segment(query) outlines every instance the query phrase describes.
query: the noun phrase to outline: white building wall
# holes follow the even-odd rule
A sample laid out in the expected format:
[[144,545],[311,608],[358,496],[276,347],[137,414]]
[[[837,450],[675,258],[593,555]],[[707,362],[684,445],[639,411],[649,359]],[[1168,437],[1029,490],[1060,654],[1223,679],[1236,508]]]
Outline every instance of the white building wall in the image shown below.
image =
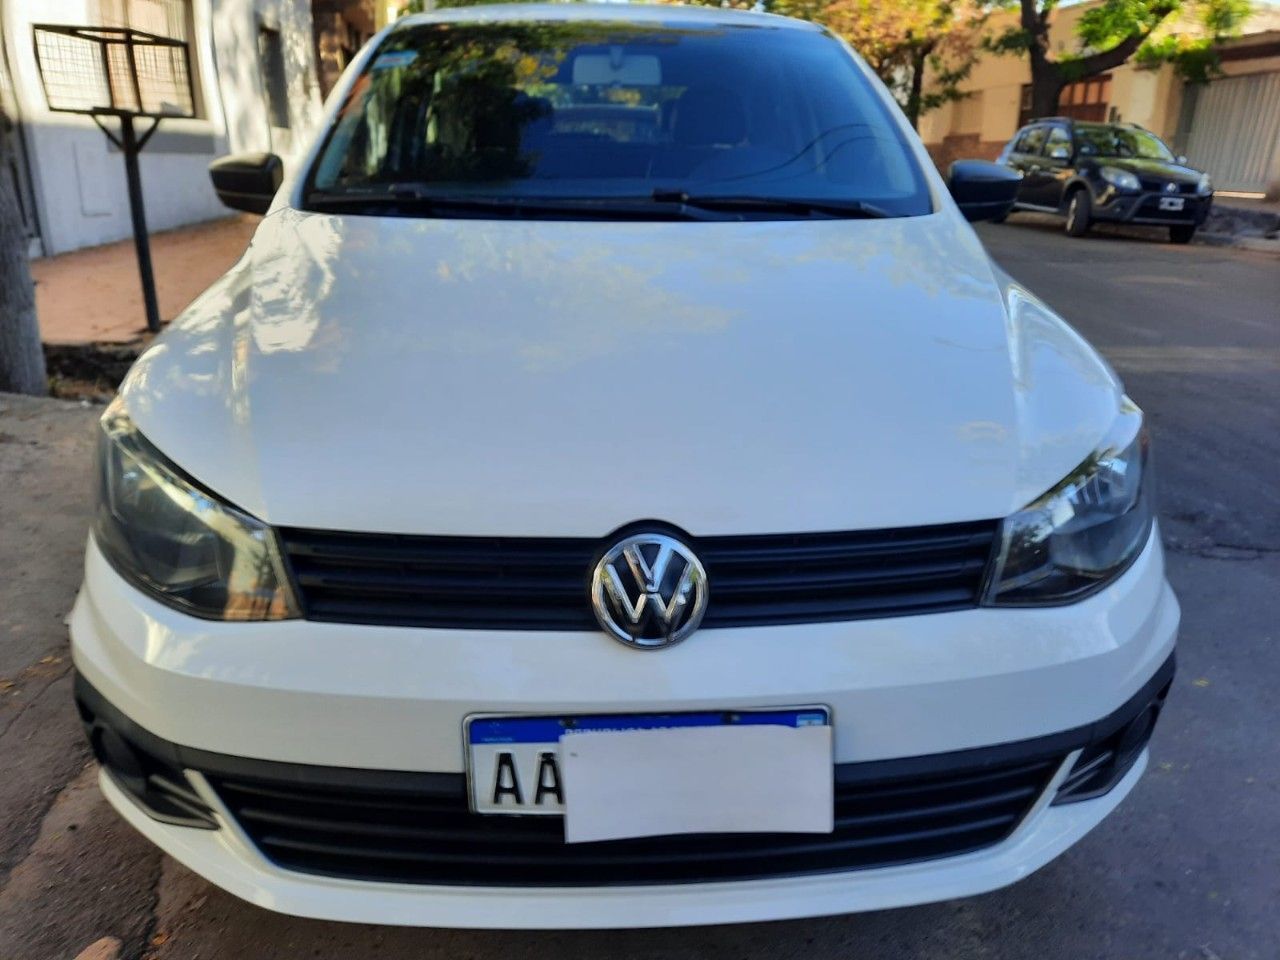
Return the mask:
[[[319,122],[321,103],[315,64],[311,16],[308,0],[215,0],[213,44],[219,68],[219,79],[231,152],[266,151],[280,154],[288,166],[307,145]],[[265,82],[257,57],[259,27],[277,30],[283,40],[289,99],[290,126],[286,129],[271,126]]]
[[[318,119],[320,105],[313,58],[310,14],[308,0],[193,0],[192,58],[204,114],[198,119],[166,119],[140,156],[148,229],[157,231],[227,215],[211,187],[206,168],[213,158],[239,149],[272,149],[288,157],[309,139]],[[0,5],[0,31],[7,50],[20,123],[30,163],[43,252],[53,254],[130,237],[132,233],[123,157],[88,116],[49,111],[33,50],[32,23],[94,23],[99,6],[94,0],[10,0]],[[285,41],[291,129],[273,137],[269,125],[256,35],[260,24],[279,29]]]

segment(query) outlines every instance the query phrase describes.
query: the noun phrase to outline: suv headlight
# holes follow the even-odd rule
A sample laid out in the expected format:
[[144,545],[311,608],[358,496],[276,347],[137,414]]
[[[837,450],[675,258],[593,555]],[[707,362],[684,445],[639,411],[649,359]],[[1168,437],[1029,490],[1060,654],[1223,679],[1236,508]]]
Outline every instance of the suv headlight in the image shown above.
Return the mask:
[[98,461],[98,501],[93,527],[95,542],[116,571],[142,590],[171,607],[202,618],[221,620],[279,620],[300,616],[271,528],[220,500],[196,484],[143,438],[116,400],[102,417]]
[[1213,190],[1210,178],[1208,174],[1202,174],[1198,182],[1196,191],[1199,196],[1208,196],[1212,194]]
[[1103,443],[1059,484],[1023,510],[1004,520],[1001,529],[1000,551],[985,594],[984,604],[1018,606],[1062,603],[1077,600],[1101,588],[1125,570],[1143,549],[1152,530],[1153,516],[1147,475],[1149,442],[1141,411],[1126,398],[1114,427]]
[[1109,166],[1102,166],[1099,171],[1102,178],[1119,190],[1136,191],[1141,190],[1141,185],[1137,176],[1131,172],[1120,168]]

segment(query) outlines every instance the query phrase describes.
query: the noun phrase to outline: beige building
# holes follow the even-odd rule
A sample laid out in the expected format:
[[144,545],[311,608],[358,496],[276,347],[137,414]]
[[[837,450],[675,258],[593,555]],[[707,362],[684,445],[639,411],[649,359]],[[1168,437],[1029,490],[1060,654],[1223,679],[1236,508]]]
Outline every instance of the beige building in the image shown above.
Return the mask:
[[[1220,194],[1280,197],[1280,6],[1261,2],[1239,37],[1225,43],[1220,50],[1223,76],[1203,85],[1186,84],[1168,64],[1153,69],[1130,63],[1064,89],[1058,114],[1084,120],[1115,120],[1136,123],[1157,133],[1197,166],[1209,171]],[[968,95],[921,117],[920,136],[941,166],[960,156],[993,158],[1030,115],[1030,71],[1027,57],[985,55],[962,86]],[[1058,8],[1052,15],[1050,35],[1055,54],[1078,50],[1074,27],[1081,14],[1099,1]],[[999,32],[1014,13],[1003,13],[992,18],[992,32]]]

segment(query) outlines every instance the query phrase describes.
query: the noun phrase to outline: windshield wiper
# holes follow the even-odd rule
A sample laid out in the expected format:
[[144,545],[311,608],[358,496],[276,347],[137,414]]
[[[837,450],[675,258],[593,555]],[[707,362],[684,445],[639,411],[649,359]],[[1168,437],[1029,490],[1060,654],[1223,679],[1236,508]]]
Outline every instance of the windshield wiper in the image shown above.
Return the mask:
[[404,216],[474,217],[600,219],[660,219],[693,220],[716,219],[715,214],[729,215],[776,214],[808,217],[816,215],[838,218],[878,219],[895,215],[879,207],[855,200],[792,198],[740,195],[696,195],[683,190],[658,189],[646,197],[566,197],[449,195],[432,192],[409,184],[398,184],[384,190],[312,191],[306,198],[306,208],[318,212],[360,212]]
[[314,191],[306,197],[306,208],[315,212],[360,213],[410,217],[548,219],[702,220],[707,218],[690,206],[658,210],[649,198],[619,197],[568,197],[444,195],[421,190],[411,186],[399,185],[389,190],[341,192]]
[[808,215],[819,214],[839,218],[873,219],[892,218],[894,214],[880,207],[857,200],[793,198],[744,195],[691,194],[683,190],[659,189],[650,194],[653,201],[661,203],[671,203],[698,209],[739,213],[774,213]]
[[559,201],[544,201],[534,198],[471,196],[462,195],[450,196],[429,193],[410,188],[397,187],[384,191],[355,191],[338,193],[322,191],[313,192],[307,196],[307,207],[317,211],[367,208],[371,210],[402,210],[419,214],[434,212],[490,212],[501,211],[518,216],[522,211],[564,209],[566,205]]

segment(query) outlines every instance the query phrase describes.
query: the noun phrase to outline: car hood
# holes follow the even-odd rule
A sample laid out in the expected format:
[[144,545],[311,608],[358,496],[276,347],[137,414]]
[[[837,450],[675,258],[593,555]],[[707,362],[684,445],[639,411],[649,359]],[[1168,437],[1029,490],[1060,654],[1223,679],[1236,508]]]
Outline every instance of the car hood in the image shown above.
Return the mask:
[[328,216],[285,209],[265,218],[243,260],[184,313],[140,360],[122,388],[126,408],[153,443],[211,490],[271,523],[333,529],[452,534],[598,536],[637,520],[660,520],[698,534],[874,528],[1000,517],[1032,500],[1081,461],[1115,418],[1119,393],[1113,373],[1073,331],[992,267],[976,236],[953,211],[909,219],[686,223],[529,222]]
[[1109,166],[1128,171],[1145,180],[1159,180],[1170,181],[1182,184],[1196,184],[1200,181],[1201,172],[1177,163],[1154,159],[1119,157],[1099,157],[1094,158],[1099,166]]

